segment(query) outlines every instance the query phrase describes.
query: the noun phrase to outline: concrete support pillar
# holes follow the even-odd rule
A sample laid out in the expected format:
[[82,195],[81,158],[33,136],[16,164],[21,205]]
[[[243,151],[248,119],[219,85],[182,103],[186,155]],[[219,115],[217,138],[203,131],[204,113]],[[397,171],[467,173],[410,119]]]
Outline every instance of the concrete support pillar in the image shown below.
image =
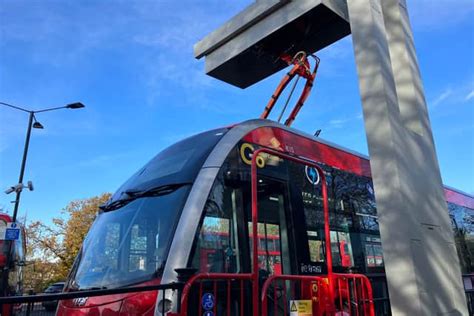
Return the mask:
[[447,209],[420,76],[405,1],[401,0],[347,0],[361,96],[378,212],[389,292],[393,315],[468,315],[461,279],[460,268]]

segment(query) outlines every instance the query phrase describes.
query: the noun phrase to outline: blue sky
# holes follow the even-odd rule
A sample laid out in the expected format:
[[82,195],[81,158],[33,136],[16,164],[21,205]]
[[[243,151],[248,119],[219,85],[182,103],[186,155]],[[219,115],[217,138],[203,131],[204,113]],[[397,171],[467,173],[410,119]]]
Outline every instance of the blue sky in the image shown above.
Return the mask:
[[[33,130],[25,178],[34,182],[36,191],[23,193],[19,215],[34,219],[48,220],[59,213],[70,201],[113,191],[135,171],[163,148],[182,138],[204,130],[258,117],[282,76],[277,74],[245,90],[233,87],[204,75],[204,62],[193,58],[192,45],[252,2],[248,0],[222,0],[196,1],[41,1],[1,0],[0,5],[0,101],[35,109],[82,101],[87,107],[81,110],[63,110],[36,115],[45,130]],[[474,2],[470,0],[408,0],[417,51],[444,183],[474,195]],[[322,60],[316,86],[293,126],[309,133],[322,128],[321,137],[367,155],[367,148],[351,41],[349,37],[318,53]],[[0,106],[0,208],[11,212],[13,195],[3,195],[4,188],[17,183],[27,123],[27,114]]]

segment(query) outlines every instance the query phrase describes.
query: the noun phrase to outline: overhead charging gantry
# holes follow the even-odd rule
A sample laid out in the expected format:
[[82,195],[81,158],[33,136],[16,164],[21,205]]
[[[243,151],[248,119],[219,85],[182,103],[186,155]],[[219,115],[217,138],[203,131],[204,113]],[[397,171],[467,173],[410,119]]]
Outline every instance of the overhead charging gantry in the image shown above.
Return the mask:
[[468,315],[459,265],[446,204],[444,200],[442,184],[408,13],[406,0],[257,0],[195,45],[194,51],[197,58],[205,57],[205,70],[207,74],[237,87],[246,88],[292,64],[292,68],[280,84],[261,116],[267,118],[281,92],[295,75],[304,77],[307,81],[301,97],[285,123],[290,126],[313,84],[317,66],[310,74],[306,60],[295,54],[302,51],[310,55],[351,34],[356,64],[377,207],[392,315]]

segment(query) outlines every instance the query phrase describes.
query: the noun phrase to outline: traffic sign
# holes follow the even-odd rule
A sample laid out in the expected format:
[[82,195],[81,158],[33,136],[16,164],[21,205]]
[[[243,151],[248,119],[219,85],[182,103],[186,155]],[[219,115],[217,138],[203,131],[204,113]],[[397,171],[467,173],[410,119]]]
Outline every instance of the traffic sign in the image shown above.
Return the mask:
[[20,236],[20,229],[17,223],[13,223],[11,222],[4,226],[0,227],[0,240],[18,240]]

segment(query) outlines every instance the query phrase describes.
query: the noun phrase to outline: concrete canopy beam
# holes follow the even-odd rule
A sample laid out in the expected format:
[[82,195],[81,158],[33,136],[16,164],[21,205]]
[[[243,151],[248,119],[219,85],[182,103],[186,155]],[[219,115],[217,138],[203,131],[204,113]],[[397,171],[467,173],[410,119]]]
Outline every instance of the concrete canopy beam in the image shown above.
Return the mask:
[[195,45],[195,56],[198,58],[206,56],[205,65],[207,74],[241,88],[245,88],[288,66],[278,58],[283,53],[293,54],[302,50],[308,53],[313,53],[350,34],[349,24],[347,18],[347,8],[345,1],[337,0],[270,0],[256,2]]

